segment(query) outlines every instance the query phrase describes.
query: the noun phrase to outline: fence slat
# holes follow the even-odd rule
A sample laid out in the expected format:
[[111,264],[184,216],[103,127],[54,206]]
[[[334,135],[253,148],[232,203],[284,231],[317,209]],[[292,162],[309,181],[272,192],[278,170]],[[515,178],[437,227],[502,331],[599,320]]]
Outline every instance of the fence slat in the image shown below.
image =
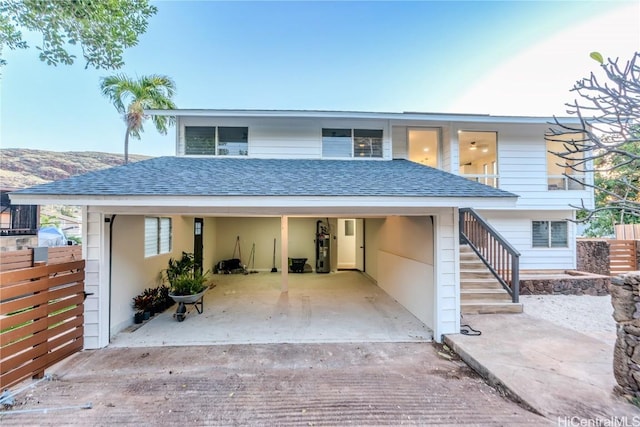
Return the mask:
[[84,260],[71,259],[67,252],[61,252],[61,257],[66,257],[68,262],[0,272],[2,299],[0,305],[0,389],[5,389],[29,377],[42,375],[45,369],[77,351],[82,349],[84,342]]
[[636,240],[606,240],[609,244],[609,253],[610,275],[616,275],[632,271],[638,270],[637,259]]

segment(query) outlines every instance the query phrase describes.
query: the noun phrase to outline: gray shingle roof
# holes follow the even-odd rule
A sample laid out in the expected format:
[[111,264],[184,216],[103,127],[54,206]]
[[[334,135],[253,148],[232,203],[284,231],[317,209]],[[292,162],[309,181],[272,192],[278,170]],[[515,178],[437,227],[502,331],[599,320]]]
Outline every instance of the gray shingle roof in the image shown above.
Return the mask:
[[225,158],[161,157],[72,177],[67,179],[28,188],[16,193],[44,195],[115,196],[156,196],[163,195],[186,196],[380,196],[403,197],[407,196],[426,197],[518,197],[514,194],[483,185],[455,175],[405,160],[382,161]]

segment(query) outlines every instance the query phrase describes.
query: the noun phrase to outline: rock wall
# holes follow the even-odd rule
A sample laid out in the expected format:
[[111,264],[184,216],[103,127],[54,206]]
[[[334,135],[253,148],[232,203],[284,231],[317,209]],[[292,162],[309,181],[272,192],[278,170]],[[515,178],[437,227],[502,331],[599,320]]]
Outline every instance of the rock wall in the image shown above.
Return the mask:
[[608,242],[604,240],[589,240],[581,239],[576,241],[577,257],[577,270],[596,274],[609,275],[610,271],[609,259],[610,255],[610,247]]
[[613,368],[615,378],[618,384],[615,391],[629,398],[640,398],[640,296],[639,292],[640,282],[640,272],[631,272],[613,278],[610,287],[612,303],[614,310],[613,316],[617,324],[617,337],[614,352]]
[[600,296],[609,294],[609,288],[610,278],[601,276],[595,277],[584,276],[586,277],[576,276],[577,277],[542,278],[534,279],[520,280],[520,294],[523,295],[589,295]]

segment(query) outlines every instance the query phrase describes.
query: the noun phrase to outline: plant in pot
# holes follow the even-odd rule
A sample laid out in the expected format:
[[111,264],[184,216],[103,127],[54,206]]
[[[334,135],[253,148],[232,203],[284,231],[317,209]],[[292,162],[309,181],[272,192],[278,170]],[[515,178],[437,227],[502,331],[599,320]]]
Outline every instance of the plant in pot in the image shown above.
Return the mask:
[[158,287],[157,299],[158,297],[158,306],[162,307],[162,311],[170,307],[174,302],[170,295],[170,287],[164,284],[163,284]]
[[146,296],[144,292],[133,298],[133,307],[135,311],[134,318],[134,323],[139,324],[144,320],[148,319],[150,315],[148,310],[149,304],[149,300],[147,294]]
[[157,311],[156,312],[156,307],[155,303],[157,291],[153,288],[148,288],[143,291],[143,295],[145,296],[147,303],[147,310],[145,310],[149,312],[150,317],[153,317]]

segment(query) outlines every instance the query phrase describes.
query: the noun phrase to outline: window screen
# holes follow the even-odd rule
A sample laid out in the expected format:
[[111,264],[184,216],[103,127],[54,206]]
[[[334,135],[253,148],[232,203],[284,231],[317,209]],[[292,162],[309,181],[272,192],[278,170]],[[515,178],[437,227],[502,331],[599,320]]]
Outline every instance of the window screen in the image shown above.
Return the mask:
[[207,127],[187,126],[185,129],[185,154],[190,155],[215,155],[215,127]]

